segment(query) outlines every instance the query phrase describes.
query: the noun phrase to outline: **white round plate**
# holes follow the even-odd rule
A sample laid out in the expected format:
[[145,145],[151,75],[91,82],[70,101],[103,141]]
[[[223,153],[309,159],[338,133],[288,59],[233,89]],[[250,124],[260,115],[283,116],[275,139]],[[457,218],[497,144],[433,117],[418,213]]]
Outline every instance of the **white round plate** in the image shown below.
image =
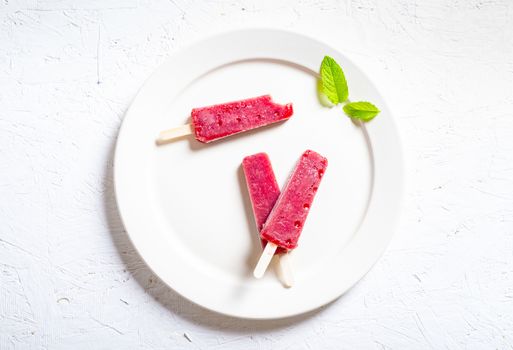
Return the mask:
[[[391,113],[371,80],[341,52],[314,39],[286,31],[254,29],[231,32],[216,36],[191,46],[168,59],[150,78],[136,97],[126,115],[118,137],[115,158],[115,188],[120,213],[128,234],[144,260],[161,279],[182,296],[210,310],[237,317],[259,319],[281,318],[313,310],[337,298],[362,278],[383,252],[392,235],[398,214],[402,181],[402,159],[398,134]],[[315,150],[328,158],[329,165],[313,204],[297,248],[291,256],[297,283],[288,290],[279,283],[272,264],[262,280],[253,279],[252,273],[261,251],[243,175],[240,167],[243,157],[259,152],[268,152],[281,187],[305,149]],[[257,96],[270,93],[277,103],[293,103],[294,115],[286,122],[242,134],[206,145],[198,142],[192,136],[163,146],[156,146],[155,141],[159,131],[187,123],[192,108]],[[316,91],[317,73],[324,55],[333,56],[344,68],[352,101],[369,100],[381,108],[380,116],[363,127],[353,124],[340,107],[328,108],[320,105]]]

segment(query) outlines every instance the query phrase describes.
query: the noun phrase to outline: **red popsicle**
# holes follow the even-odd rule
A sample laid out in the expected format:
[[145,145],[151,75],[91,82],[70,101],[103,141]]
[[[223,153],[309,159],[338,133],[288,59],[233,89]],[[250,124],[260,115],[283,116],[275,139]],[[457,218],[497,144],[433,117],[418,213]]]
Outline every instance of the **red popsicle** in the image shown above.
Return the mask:
[[192,123],[177,128],[171,129],[161,132],[157,140],[157,144],[162,144],[170,141],[176,138],[194,133],[196,139],[201,142],[208,143],[232,135],[289,119],[293,112],[292,104],[281,105],[273,102],[270,94],[258,97],[200,108],[194,108],[191,113],[191,117]]
[[[248,190],[252,205],[253,212],[258,231],[260,232],[265,222],[276,202],[280,194],[280,190],[267,153],[258,153],[244,158],[242,164]],[[279,247],[276,253],[282,253],[287,251]],[[265,246],[266,241],[262,239],[262,246]]]
[[[251,201],[256,225],[259,232],[262,228],[268,216],[275,204],[280,194],[280,190],[273,171],[271,163],[266,153],[259,153],[244,158],[242,164]],[[276,254],[280,254],[278,275],[280,279],[285,287],[291,287],[294,283],[294,276],[287,250],[279,247],[276,251]],[[262,245],[264,248],[268,241],[261,239]]]
[[301,157],[295,169],[280,195],[273,209],[269,215],[260,234],[262,238],[269,241],[255,269],[254,274],[257,278],[262,277],[275,250],[279,247],[286,249],[293,249],[297,246],[297,242],[304,226],[305,221],[322,178],[327,167],[327,159],[314,151],[306,150]]

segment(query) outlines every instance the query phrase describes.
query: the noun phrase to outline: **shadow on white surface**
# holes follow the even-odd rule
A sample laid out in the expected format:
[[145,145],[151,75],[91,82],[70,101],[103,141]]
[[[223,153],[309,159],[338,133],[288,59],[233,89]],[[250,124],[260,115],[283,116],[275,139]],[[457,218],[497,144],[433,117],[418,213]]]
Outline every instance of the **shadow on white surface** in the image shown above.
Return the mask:
[[[275,320],[254,320],[242,319],[224,315],[206,309],[188,300],[177,293],[164,283],[146,264],[136,250],[125,230],[118,211],[114,190],[113,167],[115,144],[115,139],[112,144],[108,161],[106,165],[105,179],[104,206],[106,220],[114,244],[127,269],[142,289],[156,301],[174,315],[194,324],[198,324],[211,329],[235,333],[262,332],[284,328],[298,324],[314,317],[323,311],[329,304],[316,310],[297,316]],[[254,238],[254,248],[248,258],[248,265],[252,263],[260,248],[260,243],[257,237],[252,218],[250,203],[247,203],[247,195],[241,192],[248,216],[248,226],[251,226],[251,233]]]

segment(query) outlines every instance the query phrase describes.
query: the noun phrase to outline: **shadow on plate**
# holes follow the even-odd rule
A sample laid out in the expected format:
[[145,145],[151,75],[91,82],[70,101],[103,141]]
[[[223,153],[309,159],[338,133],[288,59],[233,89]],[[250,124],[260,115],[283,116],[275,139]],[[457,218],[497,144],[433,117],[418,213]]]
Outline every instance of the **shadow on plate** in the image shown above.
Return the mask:
[[248,276],[249,278],[253,278],[252,275],[252,271],[256,264],[262,252],[262,248],[252,209],[252,205],[250,200],[244,173],[242,166],[241,164],[237,170],[237,176],[240,189],[241,197],[241,201],[243,206],[245,210],[245,214],[247,223],[247,231],[250,235],[251,243],[251,250],[248,256],[246,261]]

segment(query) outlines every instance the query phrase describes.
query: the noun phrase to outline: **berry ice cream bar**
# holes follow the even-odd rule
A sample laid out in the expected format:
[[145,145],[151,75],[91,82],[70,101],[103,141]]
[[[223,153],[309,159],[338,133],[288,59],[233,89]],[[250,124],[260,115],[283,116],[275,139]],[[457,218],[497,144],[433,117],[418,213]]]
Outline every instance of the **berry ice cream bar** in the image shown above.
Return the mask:
[[[251,202],[256,225],[259,233],[276,202],[280,194],[280,189],[276,180],[269,157],[266,153],[259,153],[243,158],[242,165]],[[262,245],[265,246],[266,241],[262,239]]]
[[308,150],[303,153],[294,170],[267,219],[260,233],[262,239],[268,241],[263,253],[254,271],[254,275],[258,278],[262,277],[274,253],[278,247],[289,250],[295,248],[303,228],[314,198],[327,167],[327,159],[314,151]]
[[[280,194],[280,189],[276,180],[269,157],[266,153],[259,153],[243,158],[242,165],[251,202],[256,225],[259,232],[261,231],[266,220],[273,208]],[[280,273],[280,278],[286,287],[291,287],[293,283],[293,275],[288,256],[286,255],[287,250],[278,247],[276,254],[286,254],[279,257]],[[261,239],[262,245],[264,248],[267,242]]]
[[182,136],[193,134],[197,140],[203,143],[207,143],[240,133],[278,122],[286,120],[293,114],[293,109],[292,104],[281,105],[273,102],[270,94],[258,97],[200,108],[194,108],[191,113],[191,124],[187,124],[183,126],[163,131],[159,135],[156,143],[161,144],[166,143]]

